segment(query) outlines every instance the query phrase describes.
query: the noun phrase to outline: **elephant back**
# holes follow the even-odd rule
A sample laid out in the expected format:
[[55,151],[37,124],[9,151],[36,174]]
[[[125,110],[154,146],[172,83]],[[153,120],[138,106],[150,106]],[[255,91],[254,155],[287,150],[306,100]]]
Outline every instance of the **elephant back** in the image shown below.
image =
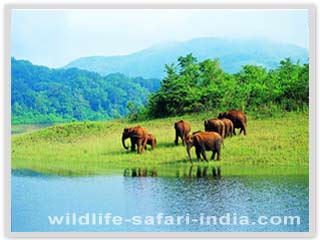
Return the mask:
[[224,112],[219,114],[218,118],[220,119],[222,118],[226,118],[230,119],[233,123],[234,127],[240,127],[244,124],[247,124],[247,119],[246,114],[241,111],[237,110],[230,110],[226,112]]

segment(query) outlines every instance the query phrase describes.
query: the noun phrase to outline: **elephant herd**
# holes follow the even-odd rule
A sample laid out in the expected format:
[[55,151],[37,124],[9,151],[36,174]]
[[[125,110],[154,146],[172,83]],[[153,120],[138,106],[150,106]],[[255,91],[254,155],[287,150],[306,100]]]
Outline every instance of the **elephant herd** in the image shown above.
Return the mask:
[[[192,161],[190,150],[194,146],[197,157],[198,161],[200,161],[202,156],[204,160],[208,162],[208,159],[206,155],[206,151],[212,151],[211,161],[215,159],[215,155],[217,154],[217,160],[220,160],[221,147],[224,143],[224,138],[236,135],[235,130],[236,128],[240,128],[240,134],[242,133],[246,135],[247,120],[246,116],[243,112],[236,110],[230,110],[225,112],[219,113],[218,117],[210,119],[204,121],[204,127],[205,131],[197,131],[190,134],[191,130],[191,126],[188,122],[181,120],[175,123],[174,122],[175,136],[175,140],[174,142],[177,146],[180,138],[183,146],[186,146],[188,156],[191,163]],[[129,149],[125,143],[126,139],[130,138],[131,144],[131,150],[135,151],[136,145],[138,154],[141,154],[147,147],[149,144],[153,150],[156,145],[156,139],[154,135],[150,134],[141,126],[135,126],[137,127],[124,128],[122,136],[122,144],[125,149]]]

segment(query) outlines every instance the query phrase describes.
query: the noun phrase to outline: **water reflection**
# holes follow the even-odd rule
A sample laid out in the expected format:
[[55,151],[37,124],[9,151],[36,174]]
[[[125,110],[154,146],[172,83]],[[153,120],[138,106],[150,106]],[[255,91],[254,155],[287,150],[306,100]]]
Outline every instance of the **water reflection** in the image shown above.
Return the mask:
[[157,171],[153,169],[141,168],[125,168],[124,171],[123,176],[128,177],[157,177]]
[[[308,175],[275,175],[275,169],[272,175],[251,175],[247,172],[239,177],[239,169],[230,175],[230,168],[223,166],[223,178],[220,166],[202,165],[198,166],[184,166],[178,169],[173,166],[148,168],[139,166],[134,168],[116,169],[106,176],[62,177],[52,175],[48,176],[25,170],[12,171],[11,180],[11,215],[12,231],[33,232],[43,231],[48,232],[61,232],[66,231],[83,232],[88,231],[107,232],[146,232],[150,231],[167,232],[246,232],[288,232],[309,231],[309,180]],[[235,213],[239,216],[245,215],[254,220],[259,216],[301,216],[301,225],[219,225],[201,225],[197,223],[176,225],[134,225],[130,224],[116,225],[51,225],[46,219],[50,216],[56,215],[63,216],[69,212],[81,213],[103,213],[107,212],[127,218],[134,216],[155,216],[159,213],[172,216],[180,216],[188,214],[195,217],[199,214],[221,216],[227,213]],[[51,191],[43,191],[47,189]]]
[[[178,178],[212,178],[217,179],[221,178],[221,166],[216,166],[218,167],[212,166],[201,166],[193,167],[195,166],[191,166],[188,168],[186,167],[182,169],[177,169],[176,172],[175,176]],[[124,169],[123,176],[126,177],[157,177],[159,172],[155,169],[142,168],[138,167],[140,168],[128,168]]]

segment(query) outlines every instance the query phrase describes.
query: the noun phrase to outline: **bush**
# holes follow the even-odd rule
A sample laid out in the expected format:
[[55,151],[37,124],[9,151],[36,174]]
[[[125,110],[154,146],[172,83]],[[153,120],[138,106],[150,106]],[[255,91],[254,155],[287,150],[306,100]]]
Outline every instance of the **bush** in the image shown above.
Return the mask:
[[273,116],[276,112],[280,113],[284,111],[299,111],[308,109],[309,94],[309,85],[308,64],[302,65],[298,62],[294,65],[289,58],[282,60],[277,68],[272,70],[267,70],[260,66],[246,65],[241,69],[239,73],[233,74],[225,73],[221,68],[218,60],[207,59],[198,63],[191,53],[183,57],[179,57],[177,65],[173,64],[165,66],[167,75],[161,84],[160,89],[150,96],[147,108],[147,113],[153,118],[166,117],[219,109],[238,109],[244,111],[255,112],[257,117],[266,116]]

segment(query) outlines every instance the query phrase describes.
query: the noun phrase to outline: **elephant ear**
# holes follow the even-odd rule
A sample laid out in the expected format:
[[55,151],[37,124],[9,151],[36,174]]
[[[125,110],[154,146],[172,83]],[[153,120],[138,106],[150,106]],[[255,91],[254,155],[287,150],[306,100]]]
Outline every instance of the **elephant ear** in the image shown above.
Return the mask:
[[131,133],[135,130],[132,128],[128,128],[127,132],[130,133]]
[[186,136],[186,141],[188,142],[193,141],[193,137],[195,136],[189,134],[189,135]]

